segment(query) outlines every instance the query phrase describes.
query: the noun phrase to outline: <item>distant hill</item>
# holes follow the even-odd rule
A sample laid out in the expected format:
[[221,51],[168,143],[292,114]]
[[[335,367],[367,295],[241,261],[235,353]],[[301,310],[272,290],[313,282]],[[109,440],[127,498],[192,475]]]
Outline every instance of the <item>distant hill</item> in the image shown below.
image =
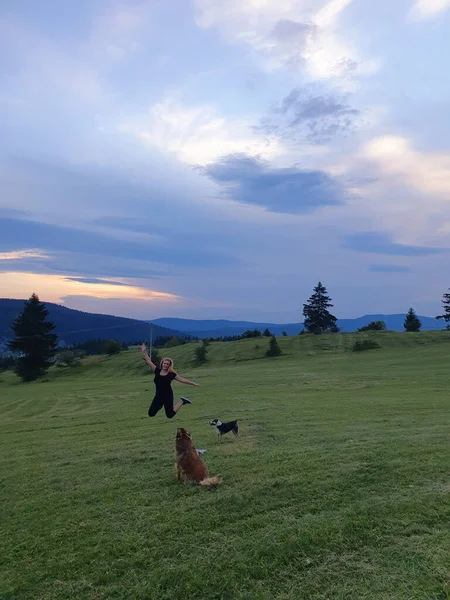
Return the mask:
[[262,331],[267,327],[276,335],[280,335],[283,330],[289,335],[297,335],[303,328],[302,323],[290,324],[278,324],[244,321],[214,320],[195,320],[175,318],[160,318],[153,321],[155,325],[175,328],[185,333],[195,331],[195,334],[191,333],[187,334],[198,338],[241,335],[245,331],[249,329],[257,329]]
[[[115,339],[121,342],[147,341],[149,337],[149,324],[145,321],[107,315],[87,313],[52,303],[46,303],[50,319],[56,326],[56,331],[61,341],[68,345],[85,341],[89,339]],[[275,324],[263,322],[220,320],[196,320],[176,318],[161,318],[153,321],[153,338],[171,336],[189,336],[203,338],[241,335],[247,329],[257,329],[262,331],[266,328],[279,337],[284,330],[289,335],[296,335],[304,328],[302,323]],[[372,321],[383,320],[390,331],[403,331],[404,314],[378,315],[367,315],[353,319],[341,319],[336,323],[342,332],[352,332]],[[24,300],[10,299],[0,299],[0,352],[5,349],[5,342],[11,335],[10,326],[13,320],[23,308]],[[421,316],[422,330],[440,330],[445,328],[445,323],[434,318]]]
[[[149,326],[147,322],[143,321],[107,315],[88,313],[72,309],[57,304],[45,302],[46,306],[49,312],[49,318],[55,325],[60,342],[70,345],[92,339],[115,339],[121,342],[149,341]],[[11,337],[10,325],[17,315],[23,308],[25,300],[9,299],[0,299],[0,342]],[[168,328],[160,326],[153,326],[153,338],[168,336],[181,336],[186,335],[179,331],[174,331]]]
[[[370,322],[380,320],[385,322],[388,330],[400,332],[405,330],[403,326],[406,314],[389,314],[391,315],[376,314],[372,315],[367,315],[353,319],[342,319],[337,321],[338,326],[342,332],[352,332],[366,325]],[[418,316],[422,324],[421,331],[441,330],[445,329],[445,324],[442,320],[438,320],[434,317]]]
[[[289,335],[297,335],[303,328],[303,323],[296,323],[278,324],[263,322],[219,320],[196,320],[176,318],[160,318],[153,321],[155,325],[172,328],[192,336],[201,338],[239,335],[249,329],[257,329],[261,331],[267,328],[278,337],[284,331]],[[399,332],[404,330],[403,325],[406,314],[400,314],[384,315],[378,314],[376,315],[366,315],[352,319],[338,319],[337,324],[342,332],[353,332],[372,321],[383,320],[386,324],[387,329]],[[446,324],[431,317],[420,316],[423,331],[430,330],[443,330]]]

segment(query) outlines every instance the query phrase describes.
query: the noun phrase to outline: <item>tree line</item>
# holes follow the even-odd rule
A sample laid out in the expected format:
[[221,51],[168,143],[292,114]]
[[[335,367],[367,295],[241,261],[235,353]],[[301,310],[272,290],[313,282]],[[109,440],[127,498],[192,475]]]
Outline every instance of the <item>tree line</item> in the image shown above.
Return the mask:
[[[24,303],[24,309],[14,320],[11,327],[15,337],[7,343],[9,350],[18,356],[14,360],[14,371],[25,381],[32,381],[42,376],[56,360],[58,348],[54,324],[48,320],[48,310],[35,293]],[[313,293],[303,306],[304,332],[318,335],[326,332],[338,333],[337,318],[330,311],[334,306],[326,288],[320,282],[313,288]],[[115,340],[91,340],[73,348],[71,357],[67,354],[60,356],[60,364],[66,364],[85,353],[98,353],[115,354],[127,348],[127,344],[121,344]],[[279,356],[281,352],[276,337],[267,329],[262,333],[257,329],[249,330],[238,336],[224,336],[216,341],[226,341],[263,337],[270,338],[267,356]],[[413,308],[409,308],[404,323],[404,329],[408,332],[420,332],[421,323]],[[435,318],[445,320],[447,330],[450,330],[450,290],[442,296],[443,313]],[[195,338],[186,338],[170,337],[157,340],[155,344],[167,348],[186,343]],[[198,365],[206,362],[207,348],[210,340],[203,340],[202,344],[195,349],[195,359]],[[385,322],[375,320],[357,331],[380,331],[386,329]],[[5,365],[7,369],[12,363],[9,356]]]
[[[336,324],[337,318],[327,310],[334,307],[325,287],[319,282],[314,288],[313,293],[308,300],[303,306],[304,328],[307,333],[318,334],[327,332],[336,333],[340,331]],[[409,308],[404,323],[404,328],[406,332],[419,332],[422,325],[413,308]],[[442,302],[444,313],[435,318],[445,320],[446,324],[446,329],[450,331],[450,293],[445,293],[442,298]],[[381,331],[386,329],[386,324],[382,321],[372,321],[367,325],[358,329],[357,332],[372,331]]]

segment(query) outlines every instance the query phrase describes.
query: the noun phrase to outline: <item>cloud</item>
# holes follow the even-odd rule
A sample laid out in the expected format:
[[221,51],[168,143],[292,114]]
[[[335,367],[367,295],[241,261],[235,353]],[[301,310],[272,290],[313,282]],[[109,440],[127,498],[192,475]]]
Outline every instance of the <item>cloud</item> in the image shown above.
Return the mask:
[[34,259],[36,258],[41,259],[45,259],[49,258],[49,255],[41,250],[37,249],[26,249],[22,250],[4,252],[0,252],[0,261],[14,261],[26,259]]
[[[364,60],[351,43],[351,32],[340,30],[338,24],[341,13],[351,4],[353,0],[331,0],[319,2],[310,2],[306,0],[280,0],[274,3],[263,0],[196,0],[196,18],[198,26],[205,29],[216,28],[231,42],[248,45],[256,56],[260,56],[265,67],[269,70],[291,67],[305,69],[313,79],[333,79],[339,85],[339,79],[344,80],[359,75],[372,73],[378,70],[379,62],[375,60]],[[317,4],[321,5],[318,11]]]
[[421,153],[413,149],[410,141],[404,137],[396,136],[384,136],[374,139],[366,144],[363,150],[363,156],[375,163],[383,174],[391,176],[395,180],[403,185],[414,188],[422,193],[440,196],[447,199],[450,192],[450,153],[440,152]]
[[339,135],[346,135],[355,130],[360,112],[348,105],[347,97],[332,93],[327,94],[321,93],[315,93],[313,88],[308,87],[294,89],[276,106],[272,110],[270,116],[266,117],[256,129],[270,135],[276,135],[294,142],[306,142],[314,144],[322,144]]
[[416,0],[410,12],[410,18],[414,20],[426,20],[432,18],[436,16],[440,13],[450,8],[450,0]]
[[145,259],[130,259],[100,255],[84,254],[82,250],[78,252],[52,251],[43,259],[34,258],[30,259],[17,259],[7,260],[1,263],[1,267],[4,272],[31,272],[45,274],[57,274],[63,276],[72,276],[76,278],[100,279],[104,277],[116,281],[116,278],[122,278],[145,281],[162,279],[170,272],[174,275],[179,274],[180,268],[176,267],[156,268]]
[[143,142],[165,152],[173,154],[185,163],[192,164],[204,164],[215,160],[221,156],[238,152],[244,152],[251,155],[273,156],[281,152],[280,144],[275,137],[256,135],[252,128],[253,123],[252,119],[224,118],[218,115],[214,107],[205,105],[187,106],[172,99],[166,99],[151,106],[148,115],[127,122],[121,125],[119,130],[124,133],[133,135]]
[[450,195],[450,153],[445,151],[434,152],[417,151],[407,137],[387,135],[375,138],[363,144],[359,149],[342,152],[340,157],[332,157],[326,171],[331,174],[340,178],[352,194],[339,215],[334,215],[334,219],[339,218],[342,225],[352,223],[356,230],[361,231],[370,222],[370,229],[389,233],[394,241],[403,246],[446,249],[450,246],[448,236],[450,217],[450,206],[448,202]]
[[273,28],[268,34],[265,40],[261,45],[266,55],[272,54],[271,65],[274,58],[276,48],[276,60],[274,66],[282,66],[296,68],[301,68],[306,66],[306,62],[304,54],[310,40],[315,38],[318,33],[317,28],[313,23],[304,23],[288,19],[281,19],[275,23]]
[[215,163],[200,168],[200,172],[224,188],[225,192],[229,198],[241,203],[262,206],[270,212],[279,213],[298,214],[307,213],[322,206],[342,204],[343,198],[343,191],[338,183],[324,172],[303,170],[297,167],[279,168],[272,167],[269,163],[260,159],[242,154],[225,156]]
[[287,19],[282,19],[277,21],[273,29],[271,34],[276,41],[280,43],[294,43],[300,39],[303,45],[309,36],[314,34],[317,28],[313,24],[307,23],[301,23]]
[[225,268],[235,265],[236,261],[233,256],[211,250],[208,254],[191,249],[188,253],[181,240],[167,240],[165,244],[157,246],[152,244],[150,239],[146,244],[142,241],[117,240],[106,235],[80,229],[47,224],[34,221],[11,219],[0,219],[0,251],[20,250],[45,244],[44,251],[48,253],[53,251],[96,256],[133,260],[144,260],[150,264],[157,263],[168,265],[184,266],[219,267]]
[[72,281],[83,283],[92,284],[104,285],[123,286],[127,286],[127,283],[111,280],[104,278],[77,277],[66,277],[67,280]]
[[136,300],[144,302],[162,302],[166,303],[180,301],[179,297],[175,295],[132,285],[128,285],[124,282],[119,284],[103,281],[103,283],[84,281],[53,274],[54,275],[26,272],[0,272],[0,278],[8,277],[8,293],[10,297],[22,298],[29,297],[33,290],[38,290],[41,298],[50,302],[60,302],[64,296],[70,295],[106,299]]
[[122,236],[125,232],[142,233],[147,233],[151,231],[153,235],[158,236],[164,239],[176,237],[180,237],[184,246],[189,246],[189,248],[195,248],[197,252],[214,253],[220,249],[229,245],[233,238],[233,232],[230,226],[225,232],[222,224],[216,225],[208,219],[202,219],[202,215],[199,214],[195,219],[197,227],[193,231],[186,221],[184,215],[174,217],[171,223],[167,224],[162,220],[156,224],[152,218],[110,217],[104,217],[94,220],[93,224],[111,231],[120,232]]
[[357,252],[385,255],[400,256],[413,256],[417,257],[434,255],[449,252],[449,249],[436,248],[432,248],[395,243],[391,239],[388,235],[382,233],[372,232],[365,232],[347,235],[344,243],[344,247]]
[[[191,169],[174,161],[168,161],[166,156],[146,153],[135,156],[121,139],[121,151],[127,155],[113,156],[112,160],[98,163],[89,157],[86,162],[73,162],[62,157],[49,158],[45,155],[39,159],[18,155],[0,162],[0,188],[5,209],[0,212],[0,216],[6,216],[62,223],[85,224],[87,219],[106,214],[126,217],[132,214],[149,217],[151,213],[158,212],[159,221],[173,221],[181,211],[184,216],[191,214],[194,206],[201,206],[204,212],[205,199],[211,192],[213,187]],[[22,208],[20,213],[9,210],[8,206]],[[163,201],[160,190],[164,190]]]
[[350,6],[353,0],[328,0],[315,16],[315,19],[318,24],[323,27],[329,26],[334,24],[336,19],[343,10]]
[[408,272],[412,269],[408,266],[396,265],[384,265],[381,264],[377,265],[369,265],[369,272],[380,273],[403,273]]

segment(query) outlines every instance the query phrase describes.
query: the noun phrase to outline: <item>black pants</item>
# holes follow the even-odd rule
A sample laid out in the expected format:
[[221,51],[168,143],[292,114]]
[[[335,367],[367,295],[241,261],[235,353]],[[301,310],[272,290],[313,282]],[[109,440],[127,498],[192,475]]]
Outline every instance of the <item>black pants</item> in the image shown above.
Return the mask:
[[154,398],[149,408],[148,413],[148,417],[154,417],[161,409],[164,405],[165,412],[168,419],[173,418],[176,414],[173,409],[173,394],[171,395],[162,396],[156,395]]

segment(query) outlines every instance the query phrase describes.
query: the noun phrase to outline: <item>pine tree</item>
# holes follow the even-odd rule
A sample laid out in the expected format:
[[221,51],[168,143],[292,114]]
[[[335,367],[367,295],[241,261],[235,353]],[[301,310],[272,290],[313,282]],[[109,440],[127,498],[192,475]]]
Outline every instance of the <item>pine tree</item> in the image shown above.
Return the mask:
[[269,344],[269,348],[267,352],[266,351],[266,356],[271,357],[280,356],[282,353],[275,335],[270,336]]
[[310,333],[319,334],[326,331],[337,332],[338,330],[336,324],[337,318],[328,311],[333,305],[325,287],[319,282],[314,289],[314,292],[309,299],[307,304],[303,304],[304,328]]
[[207,347],[203,343],[195,348],[194,354],[195,360],[196,365],[200,365],[204,364],[207,360],[207,352],[208,354]]
[[16,373],[25,381],[32,381],[43,375],[48,369],[51,363],[50,359],[55,355],[57,347],[57,336],[53,333],[55,326],[51,322],[46,320],[48,313],[44,303],[40,302],[35,293],[25,302],[23,310],[12,323],[11,328],[15,335],[14,339],[9,342],[9,350],[21,354],[16,363]]
[[439,319],[443,319],[446,323],[446,329],[450,331],[450,294],[448,293],[444,293],[446,294],[443,294],[442,302],[444,313],[443,315],[440,315],[435,318]]
[[264,328],[266,329],[264,330],[262,335],[265,337],[271,337],[272,335],[269,329],[268,328]]
[[406,332],[419,332],[422,325],[413,308],[410,308],[406,316],[404,323],[404,328]]

